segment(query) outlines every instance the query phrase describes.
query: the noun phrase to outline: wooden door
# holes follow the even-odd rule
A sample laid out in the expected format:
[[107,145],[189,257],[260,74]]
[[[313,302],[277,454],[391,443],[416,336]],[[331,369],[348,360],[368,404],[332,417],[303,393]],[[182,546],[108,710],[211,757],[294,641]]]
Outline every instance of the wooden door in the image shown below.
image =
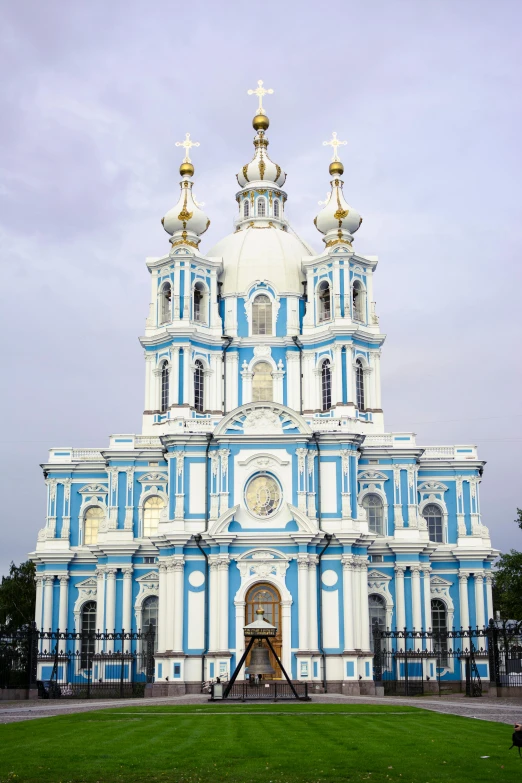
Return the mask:
[[[245,626],[259,619],[255,612],[260,608],[264,610],[264,619],[270,624],[276,626],[277,630],[276,636],[271,638],[272,644],[279,658],[282,659],[282,637],[281,614],[281,599],[278,590],[272,585],[265,583],[259,583],[252,586],[246,596],[245,619]],[[274,679],[282,679],[283,675],[274,655],[266,643],[264,643],[269,650],[270,664],[275,671]],[[246,666],[248,667],[251,653],[246,659]],[[249,640],[245,640],[246,645]]]

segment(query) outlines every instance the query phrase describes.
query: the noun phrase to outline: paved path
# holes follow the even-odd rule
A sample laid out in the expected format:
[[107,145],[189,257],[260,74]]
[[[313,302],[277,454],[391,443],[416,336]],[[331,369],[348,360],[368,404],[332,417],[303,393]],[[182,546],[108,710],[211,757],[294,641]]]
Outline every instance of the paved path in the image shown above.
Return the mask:
[[[336,694],[318,694],[313,696],[313,703],[363,704],[382,705],[404,705],[449,714],[510,724],[522,720],[522,699],[481,698],[464,698],[456,695],[438,698],[419,697],[415,698],[399,698],[391,697],[383,698],[347,696]],[[36,702],[0,702],[0,723],[9,723],[32,719],[100,710],[110,708],[147,706],[201,704],[208,703],[208,695],[195,694],[179,697],[144,699],[131,699],[99,701],[72,700]],[[252,703],[231,702],[225,704],[251,707]]]

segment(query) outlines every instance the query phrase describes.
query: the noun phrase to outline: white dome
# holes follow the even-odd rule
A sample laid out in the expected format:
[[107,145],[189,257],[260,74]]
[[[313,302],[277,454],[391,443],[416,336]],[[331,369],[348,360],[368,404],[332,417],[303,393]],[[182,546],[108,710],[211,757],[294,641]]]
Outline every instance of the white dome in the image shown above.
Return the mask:
[[267,148],[269,143],[265,136],[263,131],[260,131],[254,140],[255,154],[251,162],[244,166],[237,176],[238,184],[243,188],[253,182],[275,183],[279,188],[284,185],[286,178],[286,174],[282,170],[280,166],[276,164],[268,157]]
[[205,254],[210,257],[222,258],[223,264],[221,295],[245,293],[256,280],[265,280],[276,288],[278,294],[291,293],[302,295],[305,277],[302,272],[301,265],[302,258],[314,255],[311,249],[296,235],[274,227],[251,228],[228,235]]

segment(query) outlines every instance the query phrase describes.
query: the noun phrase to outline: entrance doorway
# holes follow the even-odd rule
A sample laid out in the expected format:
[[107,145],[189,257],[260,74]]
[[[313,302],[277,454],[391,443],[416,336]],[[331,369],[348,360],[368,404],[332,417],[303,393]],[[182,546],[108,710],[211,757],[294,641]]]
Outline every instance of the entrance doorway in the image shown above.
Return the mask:
[[[282,649],[281,606],[281,598],[279,592],[273,585],[265,583],[258,583],[251,587],[246,596],[245,619],[245,626],[259,619],[255,612],[260,608],[264,610],[264,618],[269,624],[273,625],[278,629],[275,636],[270,639],[279,659],[281,659]],[[274,679],[282,679],[282,672],[271,650],[269,650],[270,664],[275,671]],[[246,665],[248,667],[250,659],[251,653],[247,656]]]

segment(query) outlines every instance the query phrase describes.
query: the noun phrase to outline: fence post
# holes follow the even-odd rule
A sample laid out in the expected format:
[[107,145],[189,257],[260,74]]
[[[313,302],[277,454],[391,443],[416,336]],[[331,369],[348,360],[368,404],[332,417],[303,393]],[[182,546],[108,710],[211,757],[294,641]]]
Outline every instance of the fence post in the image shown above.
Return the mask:
[[154,654],[154,649],[155,633],[153,625],[149,624],[146,634],[146,682],[150,683],[154,682],[154,671],[155,667]]
[[493,619],[490,619],[487,631],[488,641],[489,672],[490,686],[490,691],[492,687],[498,688],[500,685],[500,669],[498,643],[498,630]]
[[92,654],[87,653],[87,697],[89,700],[90,696],[91,687],[92,665]]
[[382,663],[382,657],[381,634],[380,629],[376,626],[374,626],[373,631],[374,650],[373,669],[373,677],[376,687],[382,687],[382,672],[383,668]]
[[28,636],[28,649],[27,672],[27,687],[30,689],[36,687],[37,675],[38,640],[38,630],[35,622],[32,622],[29,627]]

